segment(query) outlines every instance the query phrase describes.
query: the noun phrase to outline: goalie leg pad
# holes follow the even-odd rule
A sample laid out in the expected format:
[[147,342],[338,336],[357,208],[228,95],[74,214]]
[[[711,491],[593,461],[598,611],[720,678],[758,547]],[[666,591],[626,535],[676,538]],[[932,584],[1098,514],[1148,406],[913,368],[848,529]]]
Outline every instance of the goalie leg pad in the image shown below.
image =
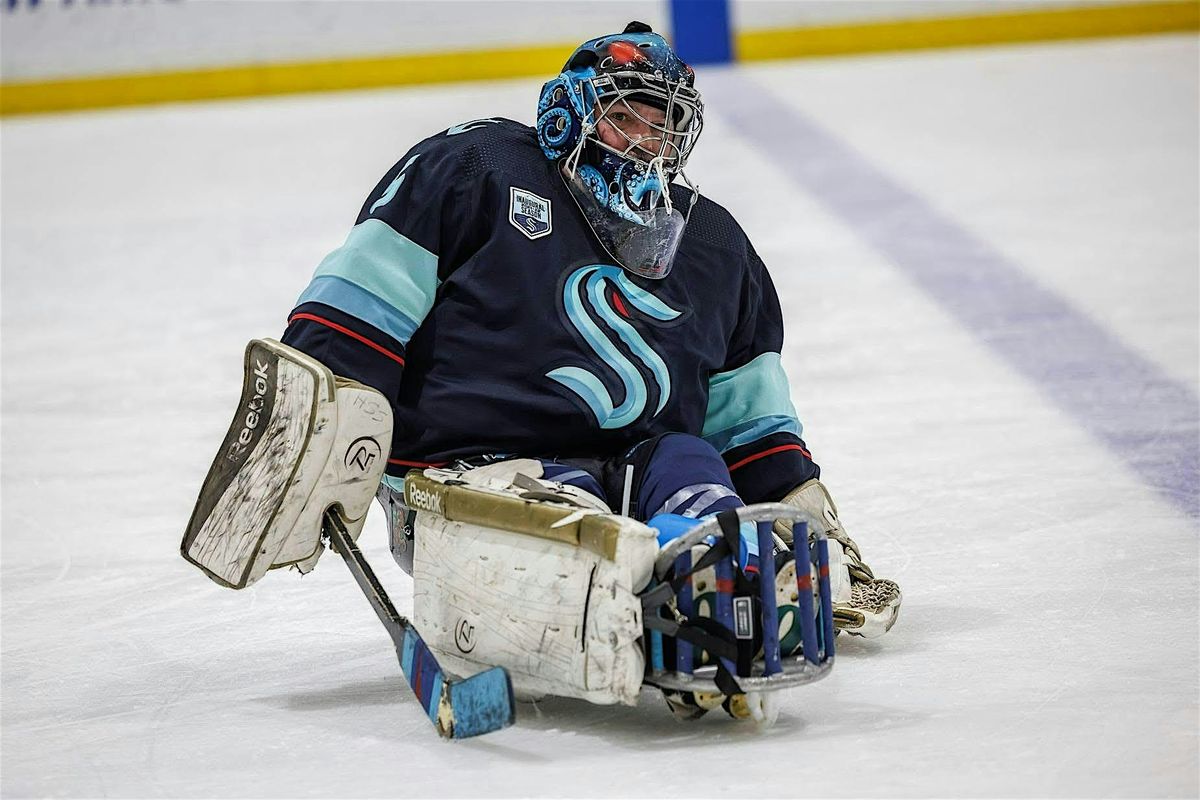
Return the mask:
[[601,511],[575,495],[521,473],[478,483],[479,475],[431,470],[407,476],[405,490],[409,506],[419,509],[415,521],[414,622],[447,670],[467,675],[488,664],[507,668],[515,690],[522,696],[554,695],[575,697],[599,704],[636,704],[644,672],[641,603],[636,591],[648,581],[658,547],[654,532],[642,523]]
[[384,470],[391,439],[391,409],[385,398],[372,388],[336,377],[317,360],[273,340],[252,340],[246,348],[243,390],[236,415],[204,482],[181,545],[181,554],[216,582],[238,590],[253,583],[270,568],[295,565],[305,572],[313,568],[323,549],[320,538],[322,515],[330,506],[337,506],[353,537],[360,533],[371,498]]
[[636,704],[644,669],[644,657],[638,641],[642,634],[640,605],[617,565],[583,548],[418,514],[414,568],[414,621],[448,670],[469,675],[485,664],[507,667],[515,690],[522,696],[558,695],[576,697],[602,704]]

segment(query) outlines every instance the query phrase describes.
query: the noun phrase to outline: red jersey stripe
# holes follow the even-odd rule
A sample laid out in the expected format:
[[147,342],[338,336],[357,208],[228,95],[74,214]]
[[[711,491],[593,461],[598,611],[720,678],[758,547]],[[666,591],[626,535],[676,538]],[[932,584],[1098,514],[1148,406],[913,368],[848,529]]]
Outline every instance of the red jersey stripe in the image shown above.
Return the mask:
[[740,468],[751,462],[782,452],[792,450],[798,450],[811,460],[811,454],[799,444],[788,444],[775,447],[747,457],[728,467],[730,472]]
[[402,459],[389,458],[387,463],[393,465],[406,466],[418,468],[425,468],[429,467],[438,468],[446,465],[449,462],[423,462],[402,460]]
[[298,319],[303,319],[313,321],[328,327],[352,338],[379,352],[403,366],[405,365],[405,360],[399,355],[355,332],[343,326],[321,317],[308,313],[298,313],[291,316],[288,320],[289,324]]

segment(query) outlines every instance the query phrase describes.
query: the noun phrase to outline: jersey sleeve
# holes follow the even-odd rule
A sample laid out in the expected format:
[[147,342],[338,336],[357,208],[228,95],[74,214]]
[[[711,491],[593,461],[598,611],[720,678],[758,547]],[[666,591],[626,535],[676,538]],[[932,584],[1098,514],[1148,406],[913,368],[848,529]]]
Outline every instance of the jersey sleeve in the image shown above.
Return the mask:
[[454,143],[441,134],[417,145],[384,176],[366,200],[344,243],[323,259],[292,312],[282,341],[320,360],[336,374],[370,385],[394,401],[398,394],[407,344],[430,310],[443,280],[470,253],[477,230],[479,193],[464,176]]
[[747,242],[748,266],[742,289],[739,319],[730,342],[724,367],[710,377],[708,406],[701,436],[723,455],[740,497],[748,503],[780,500],[788,491],[820,473],[801,437],[803,429],[790,398],[789,382],[782,366],[783,320],[777,294],[765,266]]

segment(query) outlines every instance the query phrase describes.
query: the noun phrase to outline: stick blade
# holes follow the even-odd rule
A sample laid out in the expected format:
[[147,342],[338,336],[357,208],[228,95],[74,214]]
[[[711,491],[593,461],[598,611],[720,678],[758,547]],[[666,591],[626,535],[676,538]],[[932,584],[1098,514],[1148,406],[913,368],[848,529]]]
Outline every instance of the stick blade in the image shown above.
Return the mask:
[[494,667],[464,679],[447,683],[445,690],[448,694],[452,717],[451,736],[457,740],[488,733],[504,728],[514,723],[516,718],[515,703],[510,676],[504,668]]
[[403,641],[398,650],[402,671],[424,710],[443,738],[466,738],[491,732],[511,725],[515,720],[515,703],[510,677],[505,669],[495,667],[462,679],[454,679],[444,673],[431,650],[412,625],[405,620],[403,627]]
[[343,557],[353,576],[395,644],[402,672],[425,712],[443,738],[468,738],[504,728],[515,722],[515,701],[510,677],[504,668],[494,667],[464,679],[452,679],[444,673],[435,656],[411,622],[398,613],[361,552],[336,513],[326,512],[325,529],[332,545]]

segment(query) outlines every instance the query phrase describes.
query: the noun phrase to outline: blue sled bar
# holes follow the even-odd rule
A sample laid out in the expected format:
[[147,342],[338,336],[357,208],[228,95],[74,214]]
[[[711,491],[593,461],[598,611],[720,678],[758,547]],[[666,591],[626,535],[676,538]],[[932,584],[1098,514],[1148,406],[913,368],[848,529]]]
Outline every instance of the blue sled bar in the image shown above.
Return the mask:
[[[676,691],[726,695],[730,687],[717,685],[721,666],[734,674],[741,693],[780,690],[817,681],[828,675],[833,666],[832,647],[833,623],[829,574],[829,550],[822,534],[810,548],[805,512],[780,503],[761,503],[736,509],[739,526],[755,522],[754,536],[741,541],[759,550],[761,578],[757,606],[758,613],[751,613],[751,622],[757,618],[764,646],[763,655],[737,673],[734,659],[722,659],[720,663],[696,664],[697,646],[690,647],[693,658],[686,658],[687,644],[676,639],[677,649],[672,671],[658,672],[649,665],[643,681],[648,685]],[[801,641],[794,654],[783,655],[779,641],[779,609],[774,567],[772,526],[779,521],[792,526],[795,538],[797,624],[796,635]],[[692,566],[691,548],[702,543],[711,544],[723,535],[722,525],[729,521],[713,517],[692,524],[673,537],[660,537],[660,552],[655,561],[655,575],[659,581],[688,572]],[[743,614],[740,630],[735,627],[733,593],[738,565],[732,557],[715,561],[716,593],[711,617],[735,636],[746,635],[746,620]],[[647,613],[659,613],[669,602],[690,618],[700,611],[697,600],[698,584],[681,586],[669,593],[660,585],[645,592],[642,603]]]
[[803,654],[810,663],[817,664],[820,660],[817,629],[813,598],[813,590],[811,574],[811,556],[808,546],[808,523],[802,521],[793,524],[793,544],[797,581],[799,617]]
[[[691,675],[693,671],[694,656],[692,644],[676,638],[676,671],[686,675]],[[677,593],[676,598],[678,611],[686,618],[691,618],[694,612],[692,577],[689,577]],[[687,549],[676,559],[675,574],[680,575],[690,571],[692,563],[691,552]]]
[[[715,563],[716,594],[716,620],[729,631],[735,631],[733,608],[733,578],[736,567],[734,563],[734,554],[719,560]],[[720,659],[732,675],[737,675],[737,668],[735,663],[728,659]]]
[[761,606],[764,667],[764,677],[782,672],[779,638],[779,625],[775,581],[774,541],[772,533],[773,522],[760,520],[757,524],[757,530],[759,561],[759,581]]
[[826,659],[833,658],[835,649],[835,633],[832,612],[831,587],[829,562],[828,543],[826,539],[822,538],[817,540],[818,574],[818,585],[820,596],[824,653]]

